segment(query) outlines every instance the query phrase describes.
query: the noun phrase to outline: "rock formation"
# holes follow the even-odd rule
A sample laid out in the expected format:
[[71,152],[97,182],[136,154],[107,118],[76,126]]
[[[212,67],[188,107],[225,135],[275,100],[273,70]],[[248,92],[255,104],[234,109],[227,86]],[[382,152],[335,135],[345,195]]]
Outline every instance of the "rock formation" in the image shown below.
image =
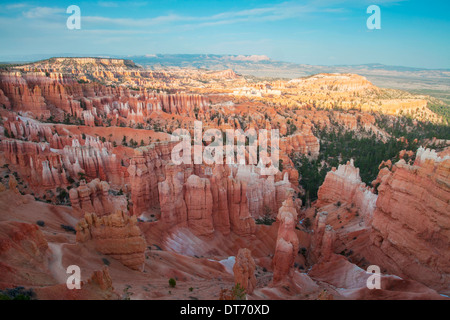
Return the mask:
[[418,148],[414,165],[406,165],[403,159],[396,163],[390,172],[382,177],[378,190],[378,197],[372,223],[374,232],[371,237],[379,255],[383,252],[383,258],[372,257],[390,272],[406,278],[412,278],[438,290],[450,291],[448,287],[450,271],[450,250],[448,245],[450,237],[450,233],[447,227],[450,223],[450,205],[448,200],[450,192],[450,156],[441,156],[433,150]]
[[[357,169],[350,163],[328,173],[323,184],[319,189],[316,206],[319,211],[316,218],[309,256],[312,262],[329,259],[333,250],[329,250],[333,242],[346,245],[339,248],[351,253],[359,260],[364,260],[379,266],[389,273],[394,274],[406,279],[414,279],[438,291],[448,292],[448,288],[445,284],[449,275],[448,262],[450,252],[447,245],[450,235],[446,227],[450,222],[447,214],[449,207],[448,201],[450,189],[449,184],[450,160],[444,151],[440,154],[433,150],[418,148],[414,164],[408,164],[402,159],[393,165],[389,163],[380,165],[381,169],[377,178],[373,183],[378,195],[361,183]],[[327,224],[338,226],[339,230],[333,231]],[[329,210],[328,215],[319,210]],[[341,216],[350,216],[346,220]],[[352,238],[361,240],[351,241]]]
[[309,254],[309,258],[311,263],[316,263],[326,261],[328,261],[333,253],[333,247],[335,239],[335,233],[332,227],[326,224],[328,215],[328,213],[324,211],[318,213],[314,225],[314,233],[312,237],[310,247]]
[[94,271],[90,277],[85,281],[81,281],[81,288],[77,289],[69,290],[65,284],[61,284],[53,286],[43,287],[35,289],[38,300],[119,300],[119,296],[114,289],[108,267],[104,266],[101,270]]
[[[130,178],[131,198],[133,205],[133,214],[138,216],[148,210],[162,201],[159,197],[159,192],[158,183],[164,181],[164,175],[167,170],[167,176],[172,176],[165,167],[164,161],[169,159],[172,145],[161,144],[157,146],[153,145],[139,148],[134,150],[134,155],[127,170]],[[165,203],[161,204],[161,208],[165,207]],[[163,216],[167,216],[165,213]],[[167,192],[167,187],[165,189]]]
[[297,214],[291,196],[283,202],[283,205],[280,209],[277,218],[280,224],[279,226],[274,258],[273,259],[273,282],[278,283],[287,279],[293,276],[294,268],[294,262],[299,250],[299,240],[295,231],[295,227],[297,219]]
[[195,175],[191,175],[187,180],[185,185],[186,189],[184,197],[186,202],[188,226],[192,229],[195,234],[202,235],[208,235],[214,232],[212,213],[212,205],[213,207],[211,189],[209,180],[205,178],[201,178]]
[[132,269],[142,271],[144,266],[146,245],[145,239],[141,236],[141,232],[137,224],[136,216],[129,216],[119,211],[111,215],[100,217],[94,214],[86,214],[84,218],[80,220],[76,228],[77,232],[76,236],[77,242],[83,243],[92,241],[96,250],[104,254],[109,255],[119,261],[126,266]]
[[239,249],[233,269],[235,284],[240,284],[241,287],[244,288],[247,294],[252,294],[255,287],[256,287],[256,283],[255,270],[256,266],[250,250],[245,248]]
[[230,219],[231,230],[237,234],[243,236],[253,234],[255,231],[255,221],[251,216],[248,208],[247,189],[247,184],[245,181],[241,181],[229,176],[228,181],[227,191],[228,195],[228,204]]
[[351,160],[345,165],[339,165],[338,169],[333,168],[332,171],[328,172],[322,185],[318,191],[317,207],[322,207],[330,203],[352,204],[358,208],[360,215],[367,216],[367,221],[369,221],[373,213],[377,199],[377,195],[372,192],[361,180],[359,173],[359,169],[354,167],[353,160]]
[[77,188],[72,188],[69,192],[70,201],[74,210],[81,213],[95,213],[99,216],[108,215],[118,210],[126,212],[127,208],[127,202],[125,197],[115,196],[109,194],[110,185],[104,181],[100,181],[99,179],[95,179],[88,183],[83,180],[80,182],[80,186]]
[[186,203],[184,199],[184,194],[183,190],[184,182],[184,174],[174,165],[170,163],[166,165],[166,180],[158,183],[159,198],[161,209],[161,218],[165,223],[172,224],[178,224],[187,225],[187,212]]
[[43,234],[37,225],[12,221],[0,221],[0,271],[2,275],[0,281],[0,286],[9,286],[12,284],[19,283],[23,285],[50,285],[55,283],[49,274],[48,263],[49,254],[48,249],[48,244]]
[[367,281],[372,274],[348,261],[345,257],[338,255],[334,255],[331,260],[323,263],[319,263],[314,265],[308,274],[311,278],[322,283],[326,283],[337,289],[334,294],[339,295],[341,299],[366,300],[439,300],[446,298],[441,296],[435,291],[413,280],[403,279],[396,276],[389,275],[382,273],[380,276],[380,289],[369,289],[367,286]]
[[230,222],[230,218],[228,204],[228,197],[227,188],[228,182],[226,169],[227,167],[223,165],[216,165],[213,170],[213,172],[210,180],[211,184],[211,192],[213,200],[213,204],[212,215],[213,220],[214,228],[222,233],[222,234],[227,235],[229,234],[231,229]]

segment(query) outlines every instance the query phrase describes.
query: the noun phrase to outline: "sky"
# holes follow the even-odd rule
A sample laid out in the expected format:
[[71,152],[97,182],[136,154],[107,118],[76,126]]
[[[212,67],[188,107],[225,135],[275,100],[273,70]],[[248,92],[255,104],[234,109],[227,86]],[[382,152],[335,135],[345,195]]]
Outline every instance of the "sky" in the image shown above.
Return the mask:
[[[280,1],[252,0],[246,1],[190,0],[184,1],[172,0],[152,1],[148,0],[114,1],[96,1],[57,0],[53,1],[0,1],[0,59],[19,60],[21,56],[40,54],[120,55],[173,54],[204,54],[265,55],[275,60],[315,65],[350,65],[370,63],[435,69],[442,68],[450,69],[450,1],[391,0],[324,0]],[[81,29],[68,30],[66,23],[71,14],[65,11],[71,5],[77,5],[81,11]],[[368,6],[374,4],[380,7],[381,29],[368,29],[366,23],[371,14],[367,12]]]

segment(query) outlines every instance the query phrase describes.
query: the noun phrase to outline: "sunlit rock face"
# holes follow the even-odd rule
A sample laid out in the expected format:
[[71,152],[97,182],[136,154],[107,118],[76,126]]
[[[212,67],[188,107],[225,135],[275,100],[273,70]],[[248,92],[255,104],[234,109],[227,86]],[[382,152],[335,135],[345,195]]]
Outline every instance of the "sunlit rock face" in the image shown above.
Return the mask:
[[408,278],[412,278],[433,288],[448,291],[450,268],[448,261],[450,261],[450,249],[448,245],[450,237],[448,226],[450,222],[450,205],[448,200],[450,192],[450,155],[441,154],[429,149],[418,148],[414,165],[408,165],[402,160],[395,164],[390,172],[382,177],[378,190],[378,198],[373,218],[373,232],[372,236],[373,244],[388,257],[384,262],[385,267],[392,272]]
[[[330,224],[337,229],[334,238],[338,238],[339,245],[334,249],[335,253],[343,249],[352,251],[355,258],[380,266],[386,272],[397,275],[405,279],[413,279],[429,287],[439,291],[448,292],[449,257],[450,253],[448,242],[450,235],[448,228],[450,221],[449,213],[450,177],[450,160],[447,149],[438,153],[434,150],[418,148],[414,164],[408,164],[402,159],[395,164],[382,167],[372,189],[361,183],[358,169],[351,163],[340,165],[338,169],[328,173],[318,193],[317,209],[329,212],[318,212],[312,243],[312,260],[319,261],[321,255],[328,253],[318,250],[323,246],[325,225]],[[365,245],[356,238],[366,239]]]
[[274,257],[273,258],[273,267],[274,271],[273,276],[273,282],[277,283],[293,277],[294,268],[294,261],[299,249],[299,240],[297,235],[295,232],[295,227],[297,219],[297,213],[291,197],[289,197],[283,202],[283,206],[279,210],[277,219],[280,223],[279,227]]
[[250,250],[245,248],[239,249],[233,269],[235,284],[240,284],[241,287],[245,289],[246,293],[249,294],[253,293],[256,283],[255,270],[256,266]]
[[137,222],[136,217],[127,215],[119,211],[110,215],[99,217],[95,214],[86,214],[84,218],[80,220],[76,228],[77,231],[76,238],[79,243],[92,242],[97,250],[104,254],[109,255],[131,269],[142,271],[144,266],[146,244],[145,240],[142,236],[140,230],[136,224]]
[[338,169],[333,168],[326,176],[324,182],[318,191],[317,207],[322,207],[328,204],[340,202],[341,203],[352,204],[358,208],[360,214],[367,217],[368,222],[373,213],[377,199],[377,195],[373,193],[371,189],[366,186],[361,180],[359,173],[359,169],[355,167],[352,160],[345,165],[339,165]]

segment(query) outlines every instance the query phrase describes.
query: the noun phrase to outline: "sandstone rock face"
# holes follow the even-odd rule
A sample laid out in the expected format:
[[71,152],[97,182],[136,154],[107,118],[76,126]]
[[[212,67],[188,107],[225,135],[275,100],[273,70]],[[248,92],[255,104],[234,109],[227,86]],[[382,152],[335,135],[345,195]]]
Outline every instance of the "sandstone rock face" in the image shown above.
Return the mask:
[[201,178],[195,175],[191,175],[186,182],[186,189],[184,197],[186,201],[188,225],[193,231],[195,233],[199,235],[208,235],[214,232],[212,213],[212,206],[213,208],[211,188],[209,180],[205,178]]
[[357,91],[376,90],[376,87],[365,78],[365,77],[354,74],[332,74],[320,73],[322,74],[317,74],[311,77],[299,79],[294,79],[288,82],[294,84],[298,87],[309,91],[322,90],[326,87],[328,90],[347,91]]
[[[450,159],[445,150],[440,153],[428,149],[418,148],[414,164],[408,164],[402,159],[395,164],[383,163],[377,178],[373,183],[376,194],[361,183],[357,169],[350,163],[328,173],[323,184],[319,190],[316,206],[319,211],[314,228],[309,255],[311,262],[326,261],[338,246],[348,252],[353,252],[352,259],[380,266],[383,272],[397,275],[405,279],[413,279],[444,294],[448,292],[448,279],[450,272],[448,264],[450,252],[448,246],[450,235],[448,228],[450,218],[447,214],[450,210],[449,204],[450,194],[449,178],[450,174]],[[344,216],[353,215],[353,219],[341,220]],[[334,232],[328,225],[332,224],[335,228]],[[320,210],[329,212],[328,216]]]
[[314,136],[309,128],[304,132],[282,138],[280,141],[280,151],[288,155],[292,153],[292,152],[314,156],[316,156],[319,154],[320,144],[318,139]]
[[245,248],[241,248],[238,252],[235,263],[233,267],[233,271],[235,280],[235,284],[240,284],[240,286],[244,288],[247,294],[252,294],[255,287],[256,287],[256,283],[255,270],[256,266],[250,250]]
[[231,229],[230,222],[230,218],[228,204],[228,196],[227,192],[228,178],[227,180],[228,174],[226,170],[227,167],[222,165],[216,165],[213,170],[213,172],[210,180],[211,184],[211,192],[213,199],[213,207],[212,212],[213,222],[215,229],[219,231],[225,235],[229,234]]
[[[127,170],[130,178],[131,198],[133,205],[133,214],[138,216],[160,202],[159,195],[158,182],[164,181],[165,168],[162,161],[168,160],[170,156],[170,146],[168,145],[162,144],[157,146],[152,145],[135,149],[133,157]],[[160,206],[165,207],[166,202]],[[166,185],[164,190],[168,190]]]
[[[275,200],[275,206],[276,210],[277,210],[282,207],[284,201],[288,198],[292,196],[294,190],[292,189],[292,185],[289,180],[288,177],[287,173],[285,173],[283,180],[279,181],[275,183],[275,191],[276,195]],[[300,199],[296,199],[294,204],[296,208],[302,207],[301,206],[301,201]]]
[[239,235],[243,236],[253,234],[255,231],[256,227],[254,219],[251,216],[248,208],[247,189],[247,183],[244,181],[237,180],[229,176],[227,189],[228,193],[228,204],[230,219],[230,223],[232,231]]
[[9,178],[9,189],[15,192],[16,194],[20,192],[19,191],[17,188],[18,183],[14,175],[11,175]]
[[333,253],[333,247],[335,239],[335,234],[333,228],[329,225],[326,224],[328,215],[328,213],[324,211],[317,214],[316,219],[314,225],[314,233],[312,237],[311,242],[309,253],[309,258],[311,263],[314,263],[326,261],[330,259]]
[[94,271],[90,277],[86,281],[82,281],[80,289],[69,290],[65,283],[52,286],[37,288],[35,290],[38,299],[41,300],[119,300],[119,296],[114,289],[108,267],[104,266],[101,270]]
[[165,223],[186,225],[188,217],[187,212],[186,203],[184,199],[184,174],[179,167],[172,164],[166,164],[166,180],[158,183],[159,198],[161,209],[161,218]]
[[291,196],[283,202],[283,205],[280,209],[277,218],[280,224],[279,226],[275,252],[273,259],[273,282],[277,283],[287,279],[293,276],[294,268],[294,261],[299,249],[299,240],[297,235],[295,232],[295,227],[297,219],[297,213]]
[[0,284],[8,286],[15,283],[19,283],[23,285],[32,284],[48,285],[54,284],[54,280],[48,274],[48,244],[38,226],[30,224],[13,221],[2,221],[0,224],[0,271],[2,275],[0,280]]
[[120,166],[120,162],[112,152],[110,144],[104,144],[94,139],[87,138],[85,144],[83,145],[76,139],[72,140],[72,145],[68,145],[64,146],[63,153],[64,157],[63,161],[64,165],[73,177],[77,177],[80,172],[84,173],[87,178],[93,179],[98,178],[105,181],[110,181],[114,183],[118,183],[117,174]]
[[236,180],[245,182],[247,186],[246,196],[247,194],[249,213],[254,218],[259,218],[265,216],[266,214],[275,215],[286,197],[282,190],[284,186],[289,187],[291,186],[287,178],[285,180],[275,183],[275,176],[262,176],[258,171],[259,167],[254,168],[240,167],[237,172],[236,176]]
[[312,268],[309,272],[308,275],[315,280],[327,283],[338,289],[341,298],[360,300],[375,300],[379,299],[386,300],[426,300],[430,299],[435,300],[445,299],[435,291],[413,280],[402,279],[397,276],[382,274],[380,276],[380,289],[371,289],[367,288],[367,281],[372,274],[348,261],[345,257],[338,255],[334,255],[331,260],[316,264]]
[[96,285],[103,291],[114,291],[114,289],[112,285],[112,280],[109,273],[108,268],[109,267],[104,266],[102,270],[94,271],[94,272],[89,280],[88,278],[87,285],[91,284],[95,284]]
[[50,112],[47,108],[43,97],[41,88],[38,86],[29,85],[25,79],[22,76],[20,72],[10,72],[6,73],[0,73],[0,88],[8,98],[11,103],[11,107],[14,109],[20,106],[20,110],[29,111],[37,115],[37,114],[44,115],[46,119],[50,116]]
[[395,164],[390,172],[382,177],[378,190],[378,198],[373,218],[373,233],[371,237],[375,246],[386,255],[385,259],[376,259],[390,272],[403,277],[414,279],[437,290],[449,291],[448,285],[450,277],[450,249],[448,245],[450,237],[450,232],[448,228],[450,221],[450,203],[450,156],[441,156],[433,150],[418,148],[414,165],[408,165],[402,160]]
[[[213,168],[203,167],[189,167],[177,166],[169,162],[164,167],[166,179],[158,183],[159,197],[161,208],[161,219],[167,223],[183,226],[188,226],[198,235],[208,235],[216,230],[227,236],[231,231],[242,236],[254,234],[256,227],[254,219],[263,216],[268,211],[273,212],[279,208],[278,203],[285,200],[291,185],[287,178],[279,183],[274,183],[274,177],[270,176],[266,178],[247,168],[228,167],[227,165],[220,165]],[[196,174],[191,174],[194,170]]]
[[136,216],[129,216],[120,211],[110,215],[101,217],[94,214],[86,214],[84,218],[80,220],[76,228],[77,232],[76,237],[77,241],[82,243],[92,241],[96,250],[104,254],[109,255],[119,261],[126,266],[132,269],[142,271],[145,260],[146,243],[137,224]]
[[[97,140],[86,137],[85,145],[81,145],[77,139],[64,142],[55,142],[61,145],[69,141],[71,145],[64,145],[64,148],[58,150],[51,148],[48,143],[38,142],[32,142],[8,139],[1,142],[1,148],[10,164],[14,165],[16,170],[22,178],[30,184],[33,189],[40,190],[46,190],[69,186],[69,176],[74,180],[78,180],[81,173],[91,180],[97,178],[106,181],[119,182],[117,176],[120,171],[120,162],[116,161],[116,156],[112,154],[109,145],[105,145]],[[49,136],[53,137],[51,131]]]
[[108,183],[104,181],[100,181],[99,179],[95,179],[88,183],[83,180],[80,182],[80,186],[77,188],[73,188],[68,192],[73,209],[83,214],[86,213],[95,213],[99,216],[108,215],[118,210],[126,212],[127,208],[127,202],[125,197],[115,196],[110,195],[108,191],[110,187]]
[[[165,222],[189,227],[196,235],[211,235],[215,229],[226,235],[231,231],[243,236],[250,235],[255,232],[256,224],[249,211],[246,183],[231,177],[224,178],[225,172],[223,168],[215,170],[214,175],[203,178],[190,173],[192,169],[179,167],[169,163],[166,167],[166,180],[158,184],[160,202],[161,206],[161,219]],[[188,178],[184,181],[186,174]]]
[[322,207],[325,205],[338,202],[355,205],[359,210],[360,215],[366,217],[368,222],[373,213],[377,199],[377,195],[372,192],[371,189],[367,188],[359,176],[359,169],[354,167],[353,160],[352,160],[345,165],[340,165],[337,170],[334,169],[327,173],[324,182],[318,191],[317,207]]
[[14,166],[21,177],[33,186],[38,186],[44,189],[51,189],[64,186],[67,184],[67,178],[66,173],[61,163],[61,155],[51,152],[47,144],[41,143],[26,142],[17,140],[8,139],[1,142],[1,148],[8,162]]

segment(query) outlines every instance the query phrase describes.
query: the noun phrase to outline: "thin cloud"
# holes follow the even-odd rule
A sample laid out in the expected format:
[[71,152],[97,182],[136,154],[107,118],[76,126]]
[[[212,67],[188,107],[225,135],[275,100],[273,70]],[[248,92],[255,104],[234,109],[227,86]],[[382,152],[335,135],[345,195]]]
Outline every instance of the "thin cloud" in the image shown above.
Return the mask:
[[[102,7],[112,8],[116,8],[120,6],[121,4],[117,2],[109,1],[99,1],[97,4]],[[127,1],[126,4],[126,6],[140,7],[145,6],[149,3],[146,1]]]
[[21,9],[28,6],[28,4],[24,3],[17,3],[15,4],[10,4],[5,6],[6,9],[9,10]]
[[98,4],[99,6],[104,7],[117,7],[120,5],[116,2],[108,1],[99,1]]
[[152,18],[139,19],[119,18],[113,18],[101,16],[93,16],[83,17],[85,22],[98,24],[101,23],[126,27],[145,27],[170,23],[191,23],[184,26],[188,27],[192,27],[196,26],[200,27],[240,23],[245,22],[255,22],[274,21],[287,19],[297,17],[302,14],[310,12],[317,11],[314,7],[306,5],[300,5],[293,3],[283,3],[278,5],[270,7],[255,8],[246,10],[224,12],[208,16],[185,16],[174,14],[165,15]]
[[23,16],[26,18],[31,19],[36,19],[53,17],[53,16],[65,13],[65,9],[61,8],[43,7],[34,7],[36,8],[32,8],[27,11],[23,12]]
[[145,27],[152,26],[160,24],[169,23],[180,21],[192,20],[195,18],[184,17],[172,14],[171,15],[161,16],[153,18],[140,19],[118,18],[113,18],[98,16],[90,16],[82,17],[83,22],[86,22],[94,24],[101,24],[114,25],[128,27]]
[[[328,0],[314,0],[304,4],[299,4],[295,2],[286,2],[271,6],[253,8],[244,10],[223,12],[207,16],[188,16],[176,14],[172,14],[162,15],[151,18],[138,19],[130,18],[102,16],[82,16],[84,28],[91,26],[103,27],[113,29],[114,27],[133,28],[142,28],[166,25],[170,27],[178,26],[189,29],[232,24],[253,22],[252,23],[275,21],[296,18],[308,13],[315,13],[325,12],[338,14],[344,11],[340,8],[327,8],[325,4],[333,3],[334,4],[341,3],[344,1]],[[25,18],[30,19],[56,18],[65,13],[65,8],[35,7],[21,13]],[[99,1],[97,4],[104,7],[118,7],[119,3],[110,1]],[[133,1],[126,4],[129,6],[142,6],[148,3],[145,1]],[[389,1],[393,2],[393,0],[380,0],[383,1]]]

